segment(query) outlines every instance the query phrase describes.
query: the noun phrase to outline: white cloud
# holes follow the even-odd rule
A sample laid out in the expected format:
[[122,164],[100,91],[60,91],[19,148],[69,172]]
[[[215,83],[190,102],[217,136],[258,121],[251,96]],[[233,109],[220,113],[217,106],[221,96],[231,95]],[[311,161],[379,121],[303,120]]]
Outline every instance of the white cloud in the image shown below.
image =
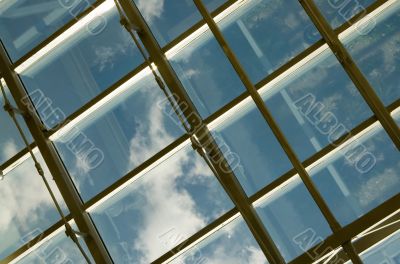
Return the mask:
[[[189,184],[209,182],[211,173],[201,157],[190,155],[192,149],[188,147],[178,152],[141,178],[140,182],[136,183],[134,192],[141,192],[146,205],[140,212],[142,225],[132,227],[138,232],[130,248],[141,252],[138,263],[148,263],[206,225],[209,215],[203,216],[198,210],[195,202],[187,189],[177,186],[184,182]],[[135,135],[130,142],[130,167],[136,166],[171,142],[174,138],[168,132],[165,126],[166,121],[169,117],[156,106],[156,102],[162,99],[159,92],[155,89],[142,89],[141,91],[148,102],[150,107],[143,109],[147,112],[143,122],[138,123]]]
[[[7,232],[15,227],[21,232],[19,239],[35,228],[43,229],[47,228],[45,213],[54,206],[49,194],[45,188],[43,181],[36,171],[31,158],[27,160],[5,176],[4,180],[0,182],[0,237],[7,237]],[[37,157],[45,172],[46,177],[58,200],[62,200],[61,196],[44,162],[38,154]]]
[[154,19],[156,18],[160,18],[163,12],[164,8],[164,0],[138,0],[137,3],[138,7],[141,12],[143,16],[149,24],[153,23]]

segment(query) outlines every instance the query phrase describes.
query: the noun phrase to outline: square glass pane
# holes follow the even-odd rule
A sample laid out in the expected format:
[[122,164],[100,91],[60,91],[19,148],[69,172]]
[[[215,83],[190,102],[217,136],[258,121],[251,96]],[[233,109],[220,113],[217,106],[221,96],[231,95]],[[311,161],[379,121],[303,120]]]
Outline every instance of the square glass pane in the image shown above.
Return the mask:
[[73,1],[63,0],[37,0],[33,1],[25,0],[5,0],[0,2],[0,37],[8,52],[12,60],[15,61],[21,57],[71,20],[76,19],[79,14],[90,7],[96,0],[77,0]]
[[345,0],[314,0],[320,10],[333,28],[336,28],[352,18],[354,16],[359,13],[366,15],[367,13],[366,8],[377,0],[353,0],[349,1]]
[[205,162],[191,147],[190,143],[185,147],[180,149],[156,167],[132,182],[131,184],[91,211],[91,215],[115,263],[149,263],[168,251],[232,208],[232,204]]
[[[129,34],[121,25],[118,10],[114,7],[103,15],[103,19],[107,21],[106,25],[102,31],[97,34],[92,34],[84,27],[70,38],[64,41],[63,43],[22,73],[21,77],[29,93],[35,95],[32,101],[38,109],[38,112],[46,125],[46,115],[48,115],[48,110],[43,103],[47,99],[47,104],[51,105],[53,109],[59,108],[65,117],[69,115],[110,86],[119,80],[142,62],[142,58]],[[44,94],[45,98],[36,98],[38,89]]]
[[137,81],[129,82],[127,89],[102,106],[87,118],[82,121],[70,131],[55,141],[56,146],[83,199],[88,200],[110,185],[172,142],[185,131],[179,126],[173,116],[167,114],[171,113],[167,99],[155,81],[153,76],[149,74]]
[[399,86],[400,80],[400,1],[394,1],[394,3],[387,8],[376,17],[372,18],[374,25],[366,34],[361,34],[356,31],[346,37],[342,41],[360,69],[385,105],[388,105],[400,99],[400,90]]
[[[88,264],[84,258],[79,250],[77,246],[70,238],[65,235],[65,229],[61,227],[61,230],[54,231],[57,234],[51,234],[52,237],[47,241],[42,244],[27,255],[15,263],[19,264],[50,264],[54,263],[71,264]],[[92,263],[95,263],[91,256],[90,252],[89,252],[83,239],[78,237],[80,244],[89,258],[91,259]],[[43,231],[37,229],[27,236],[23,238],[28,242],[32,239],[37,235],[38,235]],[[76,229],[76,225],[73,223],[71,223],[72,228]]]
[[292,168],[291,164],[283,150],[263,117],[258,110],[252,101],[243,108],[235,112],[233,116],[228,118],[213,131],[214,137],[221,150],[230,164],[232,169],[246,192],[248,196],[250,196],[288,171]]
[[[21,137],[17,128],[12,119],[8,113],[2,109],[4,105],[4,100],[3,95],[0,91],[0,102],[1,106],[0,113],[0,123],[1,127],[0,136],[0,164],[2,164],[23,149],[24,149],[25,145]],[[30,132],[26,127],[25,122],[21,115],[16,115],[18,121],[24,132],[29,142],[32,142],[32,138]],[[16,106],[12,96],[6,86],[4,86],[6,93],[7,98],[13,106]]]
[[314,181],[327,203],[331,210],[342,225],[346,225],[359,218],[384,202],[393,196],[399,193],[400,187],[400,154],[381,126],[377,126],[368,132],[327,157],[326,160],[322,161],[316,166],[310,169],[309,173],[312,175]]
[[321,242],[332,233],[322,214],[299,177],[295,176],[289,183],[281,187],[270,195],[257,202],[256,209],[268,231],[287,263],[307,251],[307,250]]
[[365,264],[396,264],[400,263],[400,230],[399,230],[378,243],[370,248],[366,251],[361,254],[361,257],[364,263]]
[[175,264],[183,264],[204,263],[217,264],[221,263],[238,264],[242,264],[246,263],[253,264],[268,264],[267,259],[255,240],[242,217],[238,217],[221,228],[214,233],[173,260],[168,263]]
[[[133,0],[135,3],[161,46],[164,46],[176,38],[202,19],[201,16],[192,0]],[[203,0],[203,3],[211,10],[213,10],[227,1],[225,0]]]
[[275,0],[253,0],[249,1],[233,13],[228,16],[219,23],[225,37],[253,82],[258,82],[272,72],[287,62],[319,39],[319,35],[310,35],[309,32],[314,33],[315,29],[313,25],[302,8],[298,1],[292,0],[287,1]]
[[261,95],[293,148],[301,160],[305,160],[352,129],[372,115],[371,111],[335,57],[329,49],[325,49],[302,66],[271,86],[266,86],[260,90]]
[[[24,238],[32,233],[31,232],[39,230],[42,232],[58,221],[60,217],[42,179],[36,171],[33,161],[29,158],[13,170],[7,174],[0,183],[0,256],[0,260],[12,253],[28,241]],[[44,169],[45,175],[62,208],[66,211],[66,207],[55,183],[40,154],[35,154]]]
[[214,112],[244,92],[245,90],[241,81],[210,31],[207,31],[181,50],[174,56],[170,60],[173,67],[193,102],[199,111],[202,117],[206,117]]

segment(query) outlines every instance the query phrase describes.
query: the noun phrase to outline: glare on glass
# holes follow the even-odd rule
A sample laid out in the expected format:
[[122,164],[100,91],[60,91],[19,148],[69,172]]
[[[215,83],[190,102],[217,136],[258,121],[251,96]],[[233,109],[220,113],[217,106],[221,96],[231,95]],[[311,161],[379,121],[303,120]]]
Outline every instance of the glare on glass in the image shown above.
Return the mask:
[[211,32],[207,31],[184,48],[176,55],[170,59],[172,65],[180,80],[184,86],[191,99],[199,111],[202,117],[207,117],[245,91],[244,87],[236,73],[216,41]]
[[[201,15],[197,10],[193,1],[171,0],[157,0],[153,1],[145,0],[133,0],[161,46],[164,46],[176,38],[202,19]],[[203,0],[203,2],[210,10],[214,10],[225,2],[227,0]]]
[[77,0],[73,1],[63,0],[38,0],[34,1],[20,0],[4,0],[0,2],[0,37],[12,60],[16,61],[63,26],[70,21],[77,20],[79,15],[84,11],[91,8],[95,0]]
[[288,159],[271,130],[256,107],[254,103],[249,103],[229,118],[222,123],[212,132],[215,140],[228,161],[232,169],[246,192],[248,196],[250,196],[288,171],[292,168],[291,164]]
[[259,247],[243,219],[240,215],[239,217],[228,223],[200,242],[168,263],[175,264],[209,263],[220,263],[241,264],[245,263],[258,264],[269,264],[264,254]]
[[149,74],[137,81],[132,83],[125,91],[116,96],[85,119],[80,122],[70,131],[55,141],[55,145],[83,199],[88,200],[101,191],[174,141],[179,136],[185,132],[180,126],[167,100],[155,81],[153,76]]
[[400,2],[396,1],[387,8],[376,17],[369,19],[375,22],[369,29],[361,35],[357,30],[342,40],[342,41],[361,70],[385,105],[388,105],[400,99],[400,89],[399,89],[400,75]]
[[368,132],[357,138],[322,161],[317,166],[310,168],[310,173],[315,183],[334,215],[342,225],[348,224],[362,216],[381,204],[390,198],[399,193],[400,185],[400,154],[390,139],[379,124]]
[[48,124],[49,109],[58,109],[62,112],[62,116],[68,116],[127,74],[142,62],[142,58],[139,54],[135,45],[129,34],[120,23],[119,15],[115,7],[101,16],[106,22],[104,29],[96,34],[92,34],[85,27],[63,43],[30,67],[21,73],[21,78],[37,109],[39,114],[46,125],[51,127],[56,124]]
[[232,204],[215,177],[203,159],[193,150],[190,144],[175,153],[156,167],[134,181],[129,185],[103,203],[95,207],[90,213],[115,263],[150,263],[183,241],[232,208]]
[[270,195],[264,198],[256,203],[256,209],[270,235],[286,261],[290,261],[302,254],[312,247],[323,241],[327,236],[331,234],[331,231],[321,212],[317,206],[306,188],[298,176],[295,176],[290,182],[280,187]]
[[[25,161],[16,168],[7,174],[0,183],[0,213],[1,211],[0,225],[0,259],[4,258],[41,233],[58,221],[60,217],[56,210],[53,202],[46,188],[42,179],[36,171],[32,158]],[[66,211],[66,207],[60,194],[40,154],[36,155],[44,170],[45,175],[62,208]]]
[[221,28],[226,39],[238,58],[240,62],[254,83],[258,82],[301,52],[315,42],[320,39],[319,35],[314,33],[315,28],[300,5],[298,1],[262,0],[253,0],[248,2],[218,23]]
[[345,134],[372,115],[371,111],[333,54],[328,48],[318,53],[310,55],[311,59],[299,68],[275,83],[261,88],[260,93],[292,147],[297,153],[300,159],[304,160]]

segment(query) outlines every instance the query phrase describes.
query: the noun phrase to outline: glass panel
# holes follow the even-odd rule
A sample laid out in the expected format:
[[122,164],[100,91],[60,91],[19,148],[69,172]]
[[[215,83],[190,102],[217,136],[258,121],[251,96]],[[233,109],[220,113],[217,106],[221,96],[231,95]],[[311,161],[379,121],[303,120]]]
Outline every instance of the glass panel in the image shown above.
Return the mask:
[[91,212],[92,217],[102,236],[115,263],[149,263],[157,258],[232,208],[232,204],[210,170],[201,157],[192,150],[190,145],[176,152],[161,164],[136,180],[130,185]]
[[83,199],[88,200],[131,170],[174,141],[183,131],[171,114],[168,102],[152,75],[148,75],[142,79],[132,84],[128,88],[105,105],[101,107],[85,120],[80,123],[64,136],[56,140],[56,146]]
[[400,90],[398,85],[400,81],[400,6],[400,2],[394,0],[394,3],[377,17],[373,21],[375,26],[366,34],[361,34],[356,31],[343,41],[351,55],[385,105],[389,105],[400,98]]
[[[2,164],[6,161],[12,157],[25,147],[25,145],[16,127],[9,114],[1,108],[0,113],[0,122],[1,126],[0,141],[0,164]],[[29,131],[26,127],[25,123],[22,117],[17,114],[16,116],[18,120],[20,125],[23,129],[26,136],[29,142],[32,142],[32,138]],[[15,102],[9,91],[6,86],[4,86],[6,93],[7,98],[13,106],[16,106]],[[0,103],[2,108],[4,105],[4,100],[3,95],[0,91]]]
[[250,196],[288,171],[292,168],[291,164],[266,122],[256,107],[254,103],[250,103],[244,109],[240,110],[218,127],[214,133],[214,137],[224,155],[229,162],[236,175],[247,194]]
[[304,11],[298,1],[289,1],[271,0],[267,1],[259,0],[252,0],[220,22],[220,26],[229,44],[234,51],[253,82],[258,82],[272,72],[287,62],[320,38],[319,35],[309,35],[308,32],[314,32],[314,27]]
[[370,5],[376,1],[374,0],[353,0],[349,1],[345,0],[314,0],[317,5],[325,17],[330,23],[333,28],[337,28],[345,22],[349,20],[355,15],[359,13],[366,15],[367,13],[366,8]]
[[212,34],[208,31],[187,46],[171,59],[171,63],[177,74],[200,113],[204,117],[206,117],[226,104],[245,91],[242,83],[228,60]]
[[[44,263],[49,264],[53,263],[74,264],[85,264],[87,263],[79,250],[76,245],[70,238],[65,235],[64,228],[62,228],[62,231],[56,231],[57,233],[49,240],[45,242],[29,254],[15,263],[22,264],[42,264]],[[28,242],[41,233],[41,230],[36,230],[24,238],[25,241]],[[94,262],[87,248],[85,243],[82,238],[79,238],[79,242],[92,262]],[[76,225],[73,223],[71,225],[76,231]]]
[[385,201],[399,192],[400,186],[400,154],[380,125],[378,128],[373,129],[354,141],[346,147],[340,149],[326,160],[321,162],[309,171],[312,176],[314,181],[338,220],[343,225],[348,224],[378,206]]
[[23,0],[6,0],[0,2],[0,37],[8,52],[12,60],[15,61],[21,57],[64,25],[71,20],[75,19],[81,13],[95,3],[95,0],[77,0],[73,1],[63,0],[37,0],[33,1]]
[[120,25],[118,12],[115,7],[102,16],[107,22],[104,29],[98,34],[90,34],[85,27],[71,38],[65,41],[54,51],[47,55],[25,71],[21,75],[23,81],[29,93],[34,95],[33,101],[38,109],[39,114],[46,124],[46,115],[48,115],[48,109],[42,105],[45,98],[37,98],[38,88],[50,102],[53,109],[58,108],[67,116],[82,106],[94,97],[132,70],[142,62],[142,58],[137,51],[135,44],[126,30]]
[[298,70],[295,71],[288,76],[284,78],[272,87],[268,86],[261,90],[261,95],[288,139],[289,142],[296,152],[301,160],[305,160],[312,155],[337,139],[342,135],[348,132],[357,125],[372,115],[369,108],[330,50],[328,49],[313,58]]
[[377,244],[372,247],[365,252],[362,253],[361,257],[364,263],[365,264],[400,264],[400,231],[398,231],[393,234]]
[[282,187],[264,200],[255,207],[266,227],[283,256],[287,262],[302,254],[312,247],[321,242],[332,233],[322,214],[305,187],[300,178],[296,176],[291,182]]
[[248,263],[255,264],[267,264],[268,262],[265,257],[244,221],[242,217],[239,217],[221,228],[201,242],[169,263],[174,264],[210,263],[215,264],[221,263],[238,264]]
[[[59,220],[59,216],[48,192],[41,178],[36,171],[32,159],[30,158],[8,173],[0,183],[0,210],[1,214],[0,221],[0,253],[0,259],[6,257],[28,241],[25,238],[32,232],[43,231]],[[40,162],[51,187],[64,211],[66,211],[66,207],[56,186],[41,156],[37,154],[38,161]]]
[[[138,0],[134,0],[138,8],[141,12],[147,23],[161,46],[164,46],[173,40],[192,26],[201,20],[202,18],[195,5],[192,0]],[[211,10],[213,10],[227,1],[225,0],[204,0],[203,3]]]

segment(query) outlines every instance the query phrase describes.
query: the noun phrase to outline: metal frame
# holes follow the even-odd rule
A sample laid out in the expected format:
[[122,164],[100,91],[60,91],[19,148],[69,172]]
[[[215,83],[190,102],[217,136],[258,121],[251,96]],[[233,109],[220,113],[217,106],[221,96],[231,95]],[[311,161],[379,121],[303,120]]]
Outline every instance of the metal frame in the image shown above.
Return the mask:
[[[67,191],[60,189],[69,206],[75,209],[68,218],[77,220],[73,212],[77,213],[79,222],[78,228],[82,231],[88,228],[95,233],[96,241],[86,241],[92,254],[98,255],[101,250],[109,258],[108,253],[86,211],[120,186],[124,184],[161,158],[181,143],[189,139],[191,135],[185,135],[171,144],[87,202],[83,204],[53,146],[48,138],[60,129],[62,125],[50,131],[41,131],[39,117],[35,115],[27,120],[29,129],[35,133],[34,138],[39,140],[38,146],[41,151],[50,170],[56,179],[58,186],[68,186]],[[240,206],[228,212],[158,259],[153,263],[161,263],[177,254],[183,250],[190,247],[209,232],[233,217],[241,210],[250,217],[250,222],[246,221],[249,226],[256,224],[256,228],[252,232],[258,235],[259,219],[253,217],[252,204],[268,193],[278,188],[283,183],[296,175],[296,170],[291,170],[249,198],[244,193],[237,181],[230,182],[223,179],[230,176],[221,176],[218,172],[216,175],[225,188],[235,192],[239,190],[239,194],[233,193],[233,199],[246,199]],[[121,0],[122,6],[126,13],[131,13],[130,17],[135,24],[142,24],[146,32],[140,36],[156,65],[160,68],[160,62],[165,65],[162,74],[170,89],[180,95],[177,99],[181,102],[189,103],[193,108],[185,114],[189,115],[197,112],[169,64],[165,58],[164,53],[180,41],[205,24],[204,20],[199,22],[173,41],[161,49],[135,6],[128,0]],[[346,243],[363,231],[381,220],[395,211],[400,203],[400,197],[397,195],[345,227],[339,227],[335,233],[329,237],[320,245],[311,249],[289,263],[303,263],[315,260],[309,256],[315,251],[320,253],[329,248],[335,248]],[[324,41],[320,40],[287,63],[256,85],[247,85],[250,90],[239,96],[205,120],[195,120],[205,126],[251,94],[255,96],[254,92],[299,61],[323,45]],[[7,61],[4,74],[14,97],[14,92],[26,94],[18,77],[13,71],[15,66],[45,45],[71,25],[73,20],[42,43],[13,65],[8,59],[4,48],[2,48],[1,61]],[[119,85],[145,68],[144,63],[130,73],[73,114],[68,119],[76,118],[97,102],[116,89]],[[386,118],[390,111],[400,107],[400,100],[386,108],[379,104],[379,97],[378,104],[374,103],[372,107],[378,106],[380,112],[362,123],[351,131],[350,135],[356,135],[374,123],[379,116]],[[48,229],[31,243],[26,244],[0,263],[6,263],[29,249],[31,245],[39,243],[63,224],[59,222]],[[338,141],[336,145],[332,144],[326,147],[299,165],[305,168],[342,144],[346,144],[350,138],[341,137],[347,141]],[[358,252],[370,246],[383,238],[391,232],[387,231],[371,239],[361,239],[353,242]],[[26,148],[0,166],[3,169],[23,156],[26,152]],[[348,28],[351,23],[346,23],[334,31],[332,30],[324,39],[332,35],[336,36]],[[210,136],[207,128],[196,136],[205,144],[209,144],[208,140]],[[212,13],[214,17],[236,1],[230,0]],[[379,0],[367,8],[368,14],[385,2],[385,0]],[[277,251],[274,256],[269,255],[269,259],[283,263],[280,255]],[[206,145],[208,151],[216,151],[220,157],[219,149],[213,143],[211,147]],[[391,118],[382,120],[387,123],[385,129],[390,132],[390,123]],[[261,237],[268,234],[261,222]],[[355,21],[359,18],[360,14],[352,18],[350,22]],[[397,139],[392,137],[393,143]],[[351,247],[349,251],[355,253]],[[95,5],[104,1],[100,0]],[[158,62],[153,57],[158,57]],[[100,245],[100,251],[96,247]],[[241,71],[240,67],[235,70]]]
[[54,178],[59,190],[79,229],[83,233],[87,234],[85,241],[94,259],[98,263],[113,263],[91,219],[83,207],[83,203],[78,193],[55,148],[51,141],[46,138],[43,132],[43,126],[36,112],[30,111],[30,109],[35,109],[30,101],[26,100],[27,104],[22,100],[29,97],[23,85],[17,74],[12,69],[13,65],[8,57],[3,45],[0,45],[0,71],[1,75],[5,80],[8,86],[12,96],[18,107],[25,115],[23,116],[28,128],[40,151],[46,164]]

